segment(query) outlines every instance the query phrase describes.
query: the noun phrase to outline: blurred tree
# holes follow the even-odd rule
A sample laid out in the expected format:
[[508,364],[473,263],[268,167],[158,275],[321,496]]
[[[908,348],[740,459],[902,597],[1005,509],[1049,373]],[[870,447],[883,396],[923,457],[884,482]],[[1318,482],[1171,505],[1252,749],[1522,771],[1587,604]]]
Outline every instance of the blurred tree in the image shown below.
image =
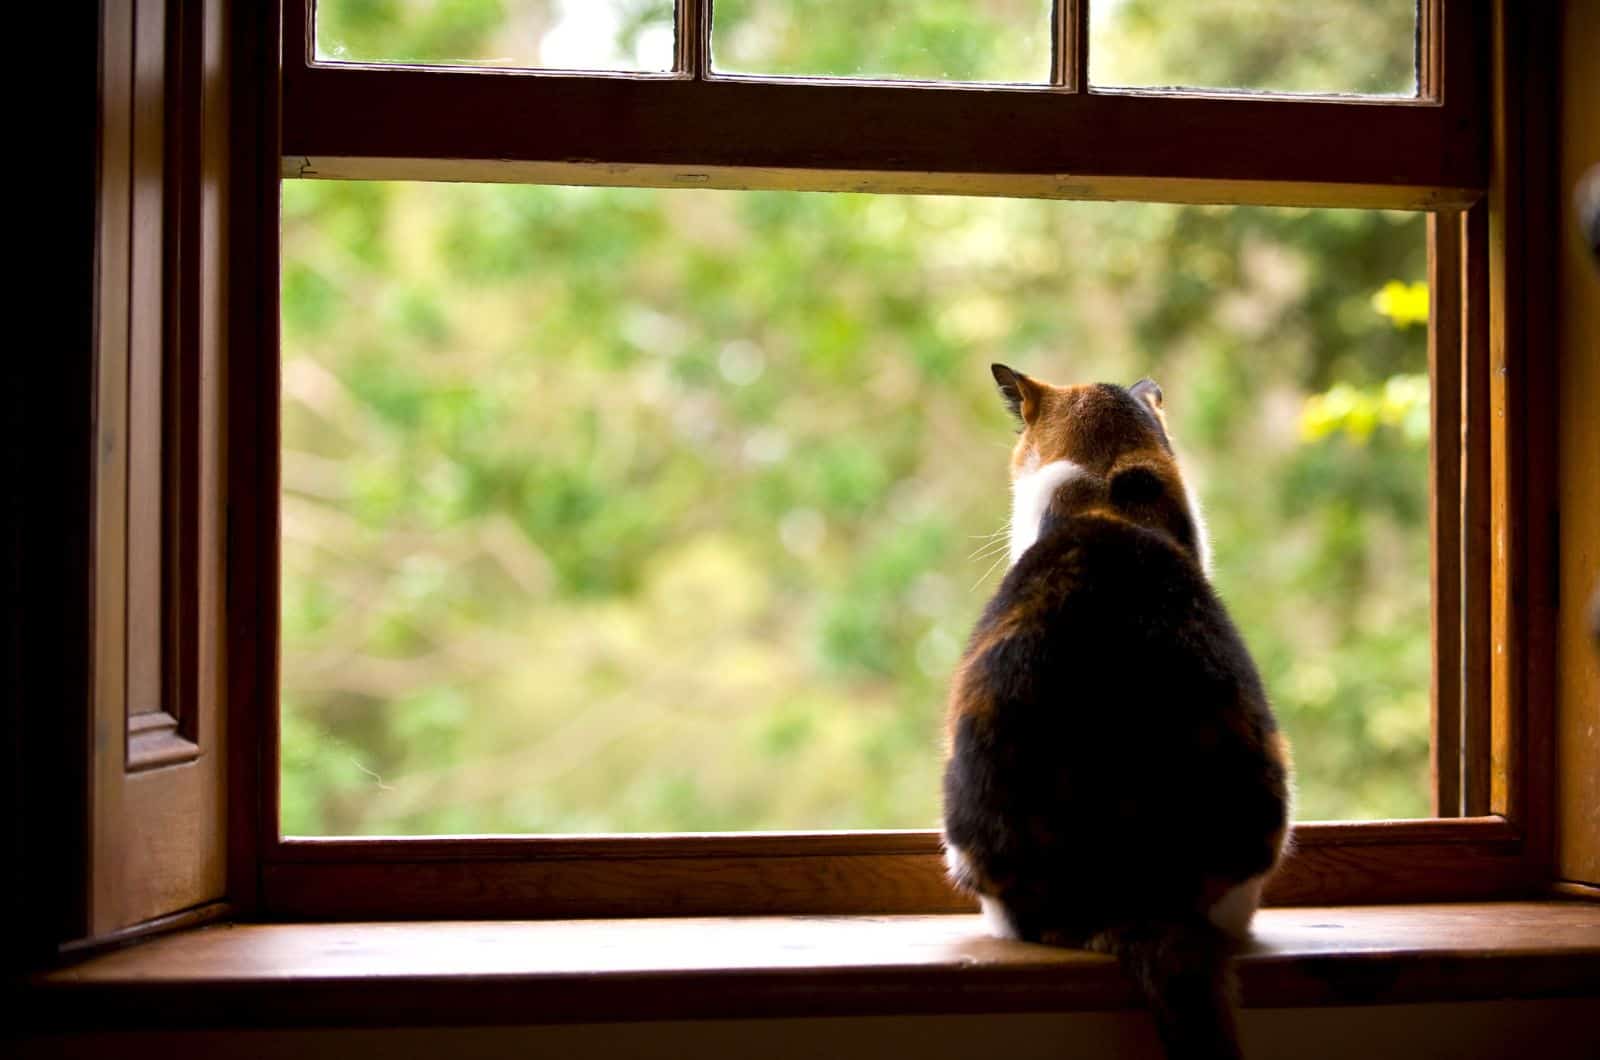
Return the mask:
[[[289,181],[284,185],[284,539],[283,818],[290,834],[924,827],[936,821],[942,691],[964,636],[993,581],[991,532],[1005,523],[1008,426],[984,366],[999,359],[1057,381],[1162,379],[1179,447],[1203,492],[1216,549],[1216,581],[1251,643],[1297,751],[1303,819],[1425,815],[1429,689],[1425,251],[1421,216],[1394,213],[809,194]],[[509,53],[507,40],[562,5],[321,0],[322,36],[368,41],[356,58]],[[1272,48],[1236,25],[1199,54],[1191,29],[1129,0],[1097,25],[1096,46],[1164,55],[1177,68],[1280,80],[1330,56]],[[809,28],[775,42],[787,69],[878,69],[890,38],[830,25],[819,7],[718,2],[719,33],[788,6]],[[980,76],[986,28],[1030,5],[972,0],[928,6]],[[671,6],[636,3],[609,30],[625,37]]]

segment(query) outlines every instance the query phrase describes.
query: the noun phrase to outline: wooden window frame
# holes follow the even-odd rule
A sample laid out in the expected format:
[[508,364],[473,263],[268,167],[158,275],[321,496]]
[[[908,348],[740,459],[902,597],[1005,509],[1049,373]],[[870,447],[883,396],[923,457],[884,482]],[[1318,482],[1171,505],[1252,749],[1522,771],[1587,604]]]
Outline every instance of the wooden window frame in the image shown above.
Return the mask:
[[743,835],[281,840],[277,827],[278,421],[277,178],[424,179],[935,193],[1430,210],[1434,629],[1460,634],[1434,638],[1435,820],[1304,825],[1267,898],[1277,904],[1495,898],[1537,892],[1551,878],[1551,591],[1552,432],[1541,416],[1554,390],[1551,360],[1530,354],[1550,329],[1524,263],[1540,259],[1545,129],[1520,118],[1548,110],[1549,80],[1528,62],[1529,28],[1510,3],[1423,0],[1418,99],[1399,100],[1088,90],[1082,7],[1062,0],[1056,84],[1032,87],[716,76],[706,66],[709,0],[680,4],[677,71],[663,76],[320,64],[311,58],[307,0],[284,0],[280,13],[243,17],[256,35],[235,57],[243,86],[282,85],[245,101],[243,129],[281,170],[235,175],[230,211],[235,273],[223,445],[227,451],[229,900],[263,918],[638,916],[680,914],[938,912],[967,908],[946,884],[933,832]]

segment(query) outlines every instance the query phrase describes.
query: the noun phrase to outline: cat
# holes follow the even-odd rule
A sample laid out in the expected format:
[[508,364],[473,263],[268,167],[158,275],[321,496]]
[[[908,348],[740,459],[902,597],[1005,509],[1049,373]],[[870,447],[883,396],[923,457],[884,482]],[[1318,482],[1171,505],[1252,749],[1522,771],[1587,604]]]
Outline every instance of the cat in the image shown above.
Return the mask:
[[1145,996],[1170,1057],[1238,1057],[1230,958],[1232,945],[1246,937],[1266,879],[1284,854],[1290,819],[1290,757],[1246,645],[1208,582],[1209,548],[1197,505],[1183,478],[1166,429],[1162,390],[1153,381],[1057,387],[994,364],[994,381],[1022,428],[1012,456],[1011,567],[977,623],[952,682],[946,728],[944,834],[949,875],[958,887],[977,896],[992,931],[1005,937],[1093,949],[1114,954]]

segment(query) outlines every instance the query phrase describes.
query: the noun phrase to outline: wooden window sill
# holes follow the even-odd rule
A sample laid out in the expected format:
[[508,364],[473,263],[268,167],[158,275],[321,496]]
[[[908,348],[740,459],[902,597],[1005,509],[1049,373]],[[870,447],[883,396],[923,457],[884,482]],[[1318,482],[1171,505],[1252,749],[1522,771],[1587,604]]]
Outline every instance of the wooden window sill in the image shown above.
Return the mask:
[[[22,984],[21,1011],[35,1030],[493,1025],[717,1018],[1105,1010],[1134,1005],[1132,991],[1109,957],[991,939],[974,916],[704,918],[598,921],[225,924],[184,931],[40,974]],[[1600,995],[1600,904],[1574,901],[1269,909],[1259,915],[1255,942],[1238,962],[1243,1000],[1248,1007],[1276,1008]]]

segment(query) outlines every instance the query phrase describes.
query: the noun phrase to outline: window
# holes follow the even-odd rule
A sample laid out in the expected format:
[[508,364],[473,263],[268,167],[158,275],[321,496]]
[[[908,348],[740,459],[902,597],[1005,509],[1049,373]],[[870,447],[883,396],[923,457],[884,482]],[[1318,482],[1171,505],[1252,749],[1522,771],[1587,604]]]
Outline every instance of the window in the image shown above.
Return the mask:
[[[1511,734],[1529,709],[1525,691],[1490,641],[1519,652],[1520,605],[1504,590],[1527,542],[1496,513],[1495,499],[1520,488],[1509,453],[1520,445],[1513,393],[1488,367],[1501,288],[1492,283],[1487,96],[1480,50],[1489,37],[1486,15],[1436,2],[1419,7],[1415,98],[1384,84],[1265,85],[1295,90],[1398,91],[1397,100],[1092,89],[1094,5],[1059,4],[1053,14],[1050,83],[992,85],[815,79],[817,73],[986,78],[974,69],[894,68],[885,61],[804,71],[754,56],[743,66],[810,75],[804,79],[718,72],[710,3],[679,4],[671,74],[518,73],[319,61],[311,47],[308,5],[286,3],[282,111],[284,176],[360,180],[425,180],[1141,200],[1429,211],[1432,403],[1433,809],[1448,820],[1308,826],[1272,897],[1285,902],[1505,893],[1524,879],[1529,777]],[[276,746],[260,766],[266,816],[259,844],[263,906],[277,914],[852,910],[949,908],[933,834],[913,832],[701,836],[370,840],[279,840]],[[249,401],[256,426],[278,422],[279,379],[268,364]],[[239,561],[259,589],[276,583],[276,554],[266,534]],[[258,499],[275,495],[277,446],[262,446],[263,465],[234,483]],[[270,665],[251,668],[251,702],[271,719],[278,681]],[[1512,551],[1492,560],[1488,535],[1508,533]],[[260,622],[275,625],[278,600],[265,591]],[[729,5],[727,14],[753,17],[762,5]],[[276,214],[261,221],[276,240]]]
[[[1319,97],[1091,88],[1090,6],[1053,4],[1049,83],[937,83],[720,73],[713,69],[709,3],[677,6],[671,71],[593,72],[419,66],[315,59],[307,3],[272,12],[210,0],[190,18],[166,18],[170,4],[151,0],[100,12],[100,173],[95,460],[80,468],[96,546],[71,573],[94,591],[84,656],[70,666],[92,686],[93,723],[60,728],[61,753],[20,754],[29,784],[66,792],[57,816],[86,841],[40,880],[78,917],[59,937],[109,934],[224,898],[237,910],[268,917],[922,911],[961,908],[942,880],[936,839],[929,831],[736,835],[283,840],[279,827],[280,436],[284,386],[279,338],[280,177],[569,186],[1090,200],[1280,208],[1427,212],[1430,305],[1433,802],[1439,819],[1308,826],[1269,898],[1279,903],[1524,894],[1548,881],[1553,808],[1555,426],[1550,415],[1558,375],[1539,270],[1549,257],[1550,197],[1542,194],[1549,137],[1532,115],[1551,113],[1543,57],[1554,32],[1527,8],[1424,3],[1417,11],[1416,97]],[[127,325],[151,300],[132,298],[128,248],[142,226],[161,228],[172,326]],[[135,458],[128,422],[130,379],[143,375],[162,394],[160,446]],[[128,689],[129,659],[152,619],[163,624],[160,691],[142,698]],[[134,717],[168,715],[175,761],[136,760]],[[174,518],[129,523],[129,497],[152,488]],[[133,547],[132,525],[160,537],[159,577],[149,578],[150,547]]]

